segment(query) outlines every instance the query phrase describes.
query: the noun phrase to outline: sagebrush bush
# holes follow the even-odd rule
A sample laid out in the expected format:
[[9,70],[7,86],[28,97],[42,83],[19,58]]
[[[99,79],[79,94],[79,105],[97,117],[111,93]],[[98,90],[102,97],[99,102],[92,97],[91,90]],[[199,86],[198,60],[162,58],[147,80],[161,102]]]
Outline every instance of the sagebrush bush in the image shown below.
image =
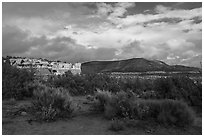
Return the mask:
[[35,114],[38,119],[46,121],[52,121],[57,119],[58,118],[65,118],[70,117],[73,111],[73,109],[71,105],[72,102],[71,97],[69,94],[69,92],[62,88],[52,88],[41,84],[40,83],[38,87],[34,92],[33,109],[34,109],[36,113]]
[[107,91],[98,91],[97,96],[98,102],[95,104],[96,108],[100,108],[100,112],[103,112],[106,118],[110,119],[119,118],[137,119],[142,120],[153,120],[162,124],[170,125],[183,126],[191,125],[193,122],[195,117],[194,113],[191,109],[187,104],[181,101],[166,99],[157,100],[147,99],[146,100],[142,99],[133,98],[129,98],[127,93],[122,91],[115,94],[112,93]]
[[115,94],[112,93],[108,91],[104,91],[98,90],[98,92],[96,94],[97,103],[96,101],[93,105],[95,109],[93,110],[97,110],[101,112],[104,112],[105,117],[109,119],[116,117],[122,118],[123,117],[127,117],[131,118],[132,116],[131,114],[133,110],[132,109],[133,101],[134,99],[129,98],[128,94],[122,91],[118,92]]
[[73,75],[69,73],[66,74],[58,77],[53,77],[48,79],[48,84],[53,85],[56,87],[61,87],[65,88],[69,90],[71,95],[75,95],[76,96],[81,95],[94,94],[95,89],[108,90],[114,93],[115,93],[121,90],[120,84],[116,78],[113,78],[108,75],[104,74],[95,74],[77,75]]
[[190,125],[194,122],[195,116],[194,112],[188,107],[186,103],[180,101],[170,100],[163,100],[165,101],[161,101],[160,110],[159,114],[157,118],[158,121],[165,124],[171,125],[171,124],[179,126],[185,126]]
[[95,100],[96,98],[94,105],[93,103],[92,110],[95,111],[104,112],[105,110],[105,106],[107,105],[107,101],[108,103],[112,98],[112,93],[108,91],[103,91],[99,89],[97,89],[97,92],[95,94]]
[[164,100],[137,100],[134,107],[134,115],[135,115],[140,119],[153,119],[158,122],[162,124],[169,125],[184,126],[191,125],[194,121],[195,116],[193,111],[187,106],[187,104],[181,101],[179,101],[166,99]]
[[153,87],[156,94],[156,98],[161,99],[167,99],[182,100],[191,106],[197,106],[201,108],[202,104],[202,87],[200,82],[193,80],[188,77],[180,76],[176,76],[172,77],[166,78],[161,78],[154,81],[154,87]]
[[119,82],[123,91],[131,90],[135,92],[139,91],[150,90],[151,90],[153,86],[152,87],[152,82],[150,80],[144,79],[135,78],[131,79],[131,78],[122,79],[123,78],[119,79]]
[[115,102],[116,105],[112,106],[116,108],[117,108],[117,113],[115,114],[119,117],[124,118],[133,118],[132,112],[133,113],[132,105],[134,105],[134,103],[135,97],[133,96],[129,96],[128,93],[124,92],[125,91],[121,91],[119,92],[115,95],[115,100],[116,104]]

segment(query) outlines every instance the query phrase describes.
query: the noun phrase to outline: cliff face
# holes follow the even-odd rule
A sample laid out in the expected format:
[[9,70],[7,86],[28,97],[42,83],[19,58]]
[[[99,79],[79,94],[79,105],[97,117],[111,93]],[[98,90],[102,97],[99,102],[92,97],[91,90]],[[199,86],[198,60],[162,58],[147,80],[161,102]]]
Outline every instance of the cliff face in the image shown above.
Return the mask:
[[164,71],[168,72],[175,71],[199,71],[199,69],[198,68],[182,66],[180,65],[176,65],[172,66],[165,63],[161,61],[155,60],[149,60],[142,58],[134,58],[132,59],[116,61],[94,61],[83,63],[82,63],[81,67],[82,73],[86,74],[87,73],[92,73],[111,72],[139,72],[158,71]]

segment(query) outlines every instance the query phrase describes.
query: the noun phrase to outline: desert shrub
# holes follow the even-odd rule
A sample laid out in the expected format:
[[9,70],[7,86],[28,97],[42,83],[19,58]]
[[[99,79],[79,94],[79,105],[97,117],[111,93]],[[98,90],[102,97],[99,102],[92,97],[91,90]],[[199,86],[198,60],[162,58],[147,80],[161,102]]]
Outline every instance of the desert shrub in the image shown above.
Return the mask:
[[35,115],[37,119],[45,121],[52,121],[57,119],[58,118],[65,118],[70,117],[73,111],[73,109],[71,106],[72,100],[71,102],[71,97],[67,91],[62,88],[53,88],[43,85],[39,85],[37,89],[34,92],[34,99],[32,103],[33,103],[33,108],[35,111],[34,115]]
[[95,103],[95,108],[96,108],[102,112],[103,112],[105,117],[109,119],[122,118],[132,119],[147,120],[152,120],[160,123],[163,124],[169,125],[184,126],[192,124],[195,118],[194,113],[191,109],[187,104],[181,101],[176,100],[164,99],[159,100],[145,99],[147,100],[142,99],[138,99],[134,97],[130,98],[126,92],[121,91],[115,94],[112,93],[107,91],[102,91],[98,90],[100,91],[96,94],[97,103]]
[[135,115],[140,119],[153,119],[158,122],[162,124],[169,125],[184,126],[191,125],[193,122],[195,117],[193,112],[184,102],[166,99],[167,100],[137,100],[134,109],[134,115]]
[[150,90],[145,92],[144,91],[139,94],[140,96],[140,98],[147,99],[157,99],[157,94],[154,90]]
[[142,79],[138,78],[114,78],[107,74],[91,74],[73,75],[68,72],[64,75],[60,76],[56,76],[48,80],[48,84],[47,85],[59,88],[61,87],[67,89],[70,93],[70,94],[75,96],[82,95],[93,95],[95,90],[99,89],[101,90],[108,91],[114,94],[118,92],[124,91],[128,93],[133,92],[128,96],[136,96],[140,98],[147,99],[165,99],[182,100],[191,106],[195,106],[201,109],[202,105],[202,86],[201,82],[197,82],[187,77],[178,77],[176,76],[164,78],[159,78],[155,80]]
[[120,86],[116,78],[113,78],[111,77],[107,74],[86,74],[85,76],[84,74],[84,79],[88,80],[86,82],[86,84],[90,85],[85,87],[86,91],[92,92],[90,90],[94,91],[94,90],[98,89],[103,90],[107,90],[111,92],[115,93],[119,91],[120,91]]
[[180,76],[173,76],[175,77],[165,78],[161,78],[154,81],[155,84],[154,89],[156,92],[156,98],[161,99],[167,99],[182,100],[191,106],[199,106],[201,109],[202,103],[202,88],[201,83],[193,80],[188,77]]
[[113,93],[117,93],[117,92],[121,91],[121,89],[119,83],[116,82],[118,81],[112,81],[112,82],[108,84],[106,89]]
[[56,76],[48,79],[47,84],[47,85],[57,87],[62,87],[69,90],[71,95],[75,95],[76,96],[81,95],[94,94],[94,91],[97,89],[104,90],[108,90],[111,92],[115,93],[119,91],[120,91],[121,87],[120,88],[120,83],[118,83],[117,79],[113,78],[112,78],[106,74],[89,74],[77,75],[73,75],[69,73],[65,73],[67,74],[60,76]]
[[143,79],[135,78],[122,78],[118,80],[121,89],[119,90],[127,91],[125,92],[131,91],[135,93],[139,98],[148,99],[166,99],[181,100],[188,104],[188,105],[197,107],[202,108],[202,83],[198,81],[192,79],[186,76],[171,76],[171,77],[164,78],[166,77],[156,79],[154,80]]
[[14,98],[18,100],[21,99],[32,96],[32,92],[31,94],[27,87],[29,83],[33,81],[34,79],[34,71],[33,69],[27,70],[29,69],[19,69],[13,66],[12,66],[7,62],[2,64],[2,95],[3,99]]
[[129,98],[127,93],[126,93],[122,91],[118,92],[115,94],[112,93],[108,91],[104,91],[98,90],[98,92],[96,94],[97,103],[96,101],[93,105],[94,110],[101,111],[99,112],[104,112],[104,116],[109,119],[116,118],[114,117],[122,118],[126,117],[131,118],[132,116],[132,109],[133,101],[134,99]]
[[191,79],[187,77],[173,77],[174,85],[181,91],[177,93],[178,94],[176,95],[181,94],[181,98],[190,105],[193,106],[202,106],[202,86],[201,82],[196,81]]
[[129,97],[127,93],[123,91],[118,92],[115,96],[116,104],[116,105],[113,105],[113,107],[115,106],[116,109],[117,107],[117,114],[116,112],[117,117],[124,118],[133,118],[133,114],[132,116],[133,111],[132,106],[134,102],[135,98],[133,97]]
[[167,100],[160,102],[162,103],[160,109],[159,116],[158,114],[157,120],[162,123],[170,125],[173,124],[173,125],[182,126],[191,125],[194,121],[194,119],[195,117],[193,112],[184,102],[171,100]]
[[114,119],[112,118],[119,117],[117,115],[119,111],[118,99],[117,96],[112,94],[111,98],[109,98],[105,104],[104,109],[104,114],[105,118],[110,119]]
[[60,88],[61,87],[66,89],[69,90],[69,93],[74,96],[82,95],[93,94],[93,90],[94,91],[92,87],[92,83],[86,79],[84,75],[74,75],[70,72],[68,70],[68,72],[61,76],[55,76],[48,79],[46,85],[52,86],[58,88]]
[[48,80],[48,84],[49,86],[53,85],[55,87],[62,87],[69,90],[71,95],[81,95],[94,94],[94,91],[97,89],[103,90],[107,90],[113,93],[116,93],[123,89],[121,86],[123,86],[121,81],[117,79],[106,74],[87,74],[79,75],[65,74],[65,75],[53,77],[49,79]]
[[156,79],[154,83],[155,83],[155,87],[154,88],[156,92],[157,90],[157,98],[160,99],[174,99],[176,95],[175,93],[176,91],[174,90],[177,90],[171,78],[159,78],[161,79]]
[[132,78],[134,79],[129,78],[123,79],[121,78],[119,81],[120,84],[123,91],[131,90],[136,93],[139,94],[141,93],[141,91],[151,90],[153,86],[151,85],[153,85],[151,81],[146,79]]
[[98,89],[97,88],[97,92],[95,94],[95,103],[93,103],[91,107],[92,109],[92,111],[98,112],[102,113],[100,112],[104,113],[104,115],[107,119],[111,119],[115,117],[117,115],[118,111],[118,99],[116,95],[116,94],[111,93],[111,92]]
[[92,109],[93,111],[104,112],[105,108],[105,106],[107,103],[108,102],[112,99],[112,93],[108,91],[103,91],[99,89],[97,89],[97,92],[95,94],[95,98],[96,98],[95,102],[92,107]]

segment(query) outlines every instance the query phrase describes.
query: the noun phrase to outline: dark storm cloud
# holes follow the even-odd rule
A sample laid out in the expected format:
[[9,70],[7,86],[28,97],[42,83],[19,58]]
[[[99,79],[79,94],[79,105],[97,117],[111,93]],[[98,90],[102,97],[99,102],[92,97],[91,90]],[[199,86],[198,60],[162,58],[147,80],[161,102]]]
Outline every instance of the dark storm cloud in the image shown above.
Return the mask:
[[2,45],[3,55],[17,53],[23,53],[30,49],[29,48],[33,46],[32,44],[31,46],[32,42],[27,41],[28,36],[28,32],[23,31],[16,27],[7,26],[2,28],[3,33],[2,34]]
[[180,18],[160,18],[162,19],[157,19],[146,22],[144,22],[144,25],[146,25],[154,23],[163,23],[176,24],[182,21],[182,19]]
[[99,18],[95,20],[91,19],[89,19],[85,16],[92,14],[93,12],[94,7],[96,7],[94,3],[83,3],[79,2],[75,3],[69,2],[8,2],[4,2],[2,5],[2,16],[3,22],[7,21],[7,20],[15,18],[19,19],[20,18],[31,19],[36,18],[49,21],[52,22],[54,21],[56,26],[52,26],[47,29],[51,30],[53,28],[57,28],[59,29],[64,27],[65,25],[70,24],[76,24],[79,26],[92,22],[97,22],[101,21]]
[[43,57],[48,58],[54,60],[58,60],[60,59],[64,61],[75,62],[81,62],[93,60],[109,60],[113,58],[114,58],[116,49],[112,48],[96,48],[98,49],[90,48],[86,48],[86,47],[76,43],[76,41],[71,38],[67,37],[61,37],[51,38],[51,39],[45,36],[37,37],[33,37],[29,36],[29,32],[25,32],[16,27],[6,26],[7,27],[3,27],[3,38],[2,42],[3,48],[3,55],[22,55],[32,57]]
[[97,2],[85,2],[81,4],[83,4],[83,5],[88,7],[90,9],[96,9],[97,8],[96,3]]
[[131,15],[138,14],[143,12],[144,13],[150,13],[155,14],[154,8],[158,5],[161,5],[171,7],[174,9],[187,9],[185,10],[191,9],[198,8],[202,7],[202,3],[200,2],[136,2],[136,6],[129,9],[129,14]]
[[16,27],[12,26],[4,26],[2,29],[2,47],[3,55],[5,55],[10,54],[8,55],[14,54],[18,54],[22,53],[22,54],[28,51],[32,48],[44,47],[49,41],[46,36],[43,35],[39,37],[33,37],[29,35],[31,35],[29,31],[24,31]]
[[[82,8],[82,10],[83,11],[85,11],[84,8],[81,7],[84,5],[79,3],[77,7],[73,5],[76,5],[76,3],[72,3],[60,2],[59,3],[55,2],[8,2],[3,2],[2,10],[5,16],[6,15],[14,15],[28,17],[42,16],[44,17],[54,13],[57,13],[57,11],[62,11],[67,12],[71,10],[70,7],[74,7],[78,9],[78,8]],[[80,10],[79,12],[81,12]]]
[[[65,13],[65,14],[70,12],[74,15],[78,15],[79,14],[84,15],[92,13],[92,10],[89,9],[94,9],[96,8],[95,3],[83,3],[79,2],[75,3],[71,2],[8,2],[3,2],[2,7],[3,17],[8,16],[14,16],[33,17],[43,17],[48,18],[50,17],[54,19],[55,18],[56,20],[57,16],[53,16],[53,15],[57,15],[60,17],[59,15]],[[73,11],[74,9],[74,13]]]
[[32,17],[30,16],[34,17],[38,16],[43,17],[48,15],[52,13],[54,13],[55,9],[58,8],[65,9],[67,7],[66,4],[60,3],[44,3],[26,2],[20,2],[22,3],[17,2],[7,3],[8,2],[3,2],[2,7],[3,17],[6,16],[10,15],[11,16],[15,16]]
[[[33,16],[46,16],[52,13],[52,14],[57,10],[66,11],[70,11],[70,9],[77,9],[79,13],[80,12],[81,12],[85,14],[92,12],[87,10],[88,9],[94,10],[97,8],[96,4],[98,3],[96,2],[76,2],[78,3],[72,2],[26,2],[12,2],[6,3],[8,2],[3,2],[2,5],[3,5],[2,8],[3,12],[7,14],[8,13],[14,15],[20,15],[28,17]],[[141,13],[142,12],[146,10],[153,10],[156,5],[170,6],[171,7],[175,9],[190,9],[202,7],[202,3],[200,2],[187,2],[189,3],[181,2],[177,2],[179,3],[173,2],[137,2],[135,7],[131,7],[129,10],[129,14]],[[112,2],[110,3],[106,3],[109,4],[115,4]]]
[[192,18],[193,22],[193,23],[198,24],[202,22],[202,17],[199,16],[197,17]]
[[202,2],[179,2],[172,5],[172,7],[176,9],[187,9],[185,10],[190,9],[198,8],[202,7]]

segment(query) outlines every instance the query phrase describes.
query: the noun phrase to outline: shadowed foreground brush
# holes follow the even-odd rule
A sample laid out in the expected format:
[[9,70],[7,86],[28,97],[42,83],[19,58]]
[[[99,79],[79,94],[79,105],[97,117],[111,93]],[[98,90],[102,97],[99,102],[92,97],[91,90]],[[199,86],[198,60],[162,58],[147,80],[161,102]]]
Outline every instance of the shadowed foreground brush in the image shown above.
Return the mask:
[[195,117],[194,113],[191,109],[187,104],[181,101],[166,99],[160,100],[156,100],[146,99],[148,100],[133,98],[135,97],[129,98],[126,92],[119,92],[115,94],[110,93],[112,92],[105,91],[101,91],[99,90],[96,95],[98,101],[94,104],[97,109],[104,113],[105,117],[109,119],[120,118],[134,119],[143,120],[153,120],[156,122],[166,125],[187,126],[193,124]]
[[195,117],[194,113],[187,105],[187,104],[181,101],[172,100],[168,99],[163,99],[165,100],[137,100],[134,107],[134,115],[136,115],[138,119],[142,119],[140,120],[147,119],[153,119],[158,122],[162,124],[169,125],[183,126],[187,126],[193,124]]
[[34,91],[34,95],[33,108],[35,111],[35,115],[37,119],[45,121],[52,121],[57,119],[58,118],[65,118],[70,117],[73,111],[73,110],[71,107],[71,102],[72,104],[71,97],[67,91],[61,88],[54,88],[48,87],[44,85],[39,85],[39,87]]
[[93,111],[104,112],[106,103],[110,101],[109,100],[113,99],[112,98],[112,93],[108,91],[104,91],[97,89],[97,92],[95,94],[95,98],[96,98],[95,102],[92,107],[92,109]]

